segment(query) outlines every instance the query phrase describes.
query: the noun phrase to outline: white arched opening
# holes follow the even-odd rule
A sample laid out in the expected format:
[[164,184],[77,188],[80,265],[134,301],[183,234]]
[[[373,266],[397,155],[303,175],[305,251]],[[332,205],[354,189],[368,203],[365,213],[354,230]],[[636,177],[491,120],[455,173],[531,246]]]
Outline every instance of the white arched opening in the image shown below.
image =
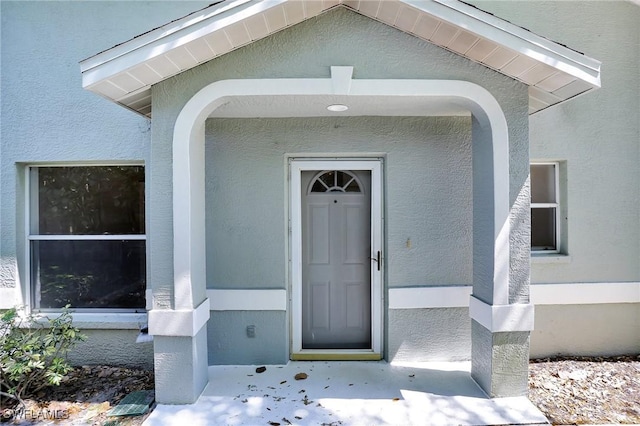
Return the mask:
[[229,98],[247,96],[269,96],[288,95],[311,96],[335,95],[387,97],[437,98],[452,99],[469,110],[482,128],[486,129],[491,138],[485,150],[492,169],[490,177],[492,182],[483,182],[485,195],[492,199],[491,221],[493,225],[493,299],[484,301],[494,305],[508,305],[509,235],[509,162],[508,131],[505,117],[497,101],[487,90],[471,82],[447,80],[352,80],[351,75],[342,73],[344,67],[333,67],[332,78],[322,79],[265,79],[227,80],[215,82],[205,87],[192,97],[179,114],[174,128],[173,147],[174,286],[175,309],[192,309],[198,306],[205,289],[204,228],[204,129],[206,119]]
[[[209,304],[206,295],[204,152],[205,142],[205,122],[212,112],[231,99],[246,96],[295,96],[306,97],[340,95],[350,98],[365,97],[380,100],[388,99],[396,101],[423,99],[454,104],[469,111],[473,118],[473,159],[474,249],[473,260],[474,280],[470,306],[470,316],[491,332],[506,331],[530,331],[534,320],[532,306],[527,304],[509,305],[509,209],[509,143],[506,119],[497,101],[486,89],[467,81],[437,80],[352,79],[352,67],[331,67],[331,78],[269,79],[249,79],[217,81],[206,86],[193,96],[182,109],[176,120],[173,137],[173,208],[174,310],[151,311],[149,317],[151,335],[195,337],[209,319]],[[431,115],[416,108],[405,115]],[[199,340],[198,345],[207,344],[205,338]],[[206,348],[199,348],[198,353],[206,353]],[[207,373],[194,371],[194,375]]]

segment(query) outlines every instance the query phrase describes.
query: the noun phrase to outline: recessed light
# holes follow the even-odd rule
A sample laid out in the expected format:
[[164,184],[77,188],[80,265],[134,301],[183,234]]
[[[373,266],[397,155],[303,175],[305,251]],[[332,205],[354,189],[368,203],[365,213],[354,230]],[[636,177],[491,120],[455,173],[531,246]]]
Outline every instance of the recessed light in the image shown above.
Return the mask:
[[347,106],[343,104],[334,104],[327,106],[327,110],[334,112],[343,112],[347,110],[348,110],[348,106]]

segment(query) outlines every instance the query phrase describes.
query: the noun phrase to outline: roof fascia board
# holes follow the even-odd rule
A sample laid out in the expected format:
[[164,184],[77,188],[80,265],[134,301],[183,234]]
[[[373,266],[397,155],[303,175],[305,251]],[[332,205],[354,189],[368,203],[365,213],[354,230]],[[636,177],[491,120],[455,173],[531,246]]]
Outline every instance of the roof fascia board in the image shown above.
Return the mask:
[[453,2],[446,0],[435,0],[427,2],[420,0],[400,0],[401,2],[465,29],[480,36],[496,42],[503,46],[583,80],[596,87],[600,87],[600,62],[535,34],[529,31],[461,2]]
[[84,72],[115,59],[128,53],[134,51],[184,29],[192,27],[204,21],[232,10],[252,1],[253,0],[237,0],[230,3],[224,2],[218,5],[210,6],[173,21],[162,26],[137,36],[129,40],[80,61],[81,71]]
[[[87,88],[103,79],[133,67],[143,62],[168,52],[176,48],[215,31],[225,28],[242,21],[248,17],[252,16],[284,3],[289,0],[271,0],[267,1],[251,0],[240,0],[235,6],[232,13],[219,13],[211,14],[203,19],[193,19],[187,25],[180,20],[175,22],[168,28],[163,27],[164,31],[152,32],[147,34],[145,40],[138,40],[141,36],[114,48],[121,48],[120,52],[116,53],[109,50],[103,53],[108,54],[103,58],[99,58],[100,54],[81,62],[81,71],[83,75],[83,87]],[[230,12],[230,8],[223,12]]]
[[[148,61],[166,54],[193,41],[218,31],[222,31],[283,4],[302,0],[226,0],[195,12],[99,53],[80,62],[83,87],[133,110],[126,100],[136,93],[147,91],[151,84],[143,84],[133,92],[118,98],[114,98],[96,85],[110,83],[118,87],[110,78],[127,72]],[[600,87],[600,62],[581,53],[559,44],[458,0],[395,0],[399,4],[451,24],[492,42],[501,48],[510,50],[521,56],[529,58],[575,78],[570,89],[554,92],[562,101],[570,98],[577,86],[586,91]],[[158,75],[159,81],[184,71],[195,64],[185,68],[176,65],[176,71],[169,74]],[[334,6],[350,7],[345,0],[323,0]],[[463,52],[453,52],[488,67],[481,59],[470,58]],[[249,39],[233,46],[237,48],[254,41]],[[412,29],[397,28],[410,34]],[[500,73],[511,75],[497,68],[493,68]],[[269,29],[270,34],[280,29]],[[383,21],[387,26],[396,24]],[[328,10],[323,6],[322,11]]]

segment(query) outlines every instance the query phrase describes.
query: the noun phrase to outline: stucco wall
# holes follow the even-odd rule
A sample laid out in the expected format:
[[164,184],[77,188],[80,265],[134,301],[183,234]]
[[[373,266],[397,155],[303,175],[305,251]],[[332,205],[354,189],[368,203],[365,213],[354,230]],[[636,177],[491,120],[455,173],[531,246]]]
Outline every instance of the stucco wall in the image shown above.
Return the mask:
[[410,362],[455,361],[469,360],[471,356],[471,325],[468,308],[444,308],[440,309],[389,309],[388,319],[387,360],[391,362]]
[[[561,192],[568,196],[564,200],[566,211],[563,221],[568,256],[531,264],[531,283],[572,283],[640,281],[640,128],[640,5],[630,1],[523,1],[515,2],[493,1],[471,1],[480,8],[602,61],[602,87],[596,91],[535,114],[530,119],[530,154],[532,159],[562,161]],[[639,303],[609,305],[537,306],[535,328],[531,338],[531,356],[543,356],[558,354],[613,354],[640,351]]]
[[[526,88],[521,84],[433,45],[347,10],[340,9],[302,23],[195,68],[156,85],[153,89],[153,134],[151,182],[154,188],[152,203],[156,208],[150,214],[151,226],[159,231],[152,242],[152,252],[158,259],[149,279],[155,283],[156,306],[170,306],[172,274],[170,253],[171,243],[171,219],[167,213],[171,204],[171,176],[165,172],[171,167],[170,153],[173,125],[177,115],[186,102],[200,89],[213,81],[233,78],[328,77],[331,65],[354,65],[354,78],[435,78],[467,80],[479,84],[489,90],[499,101],[509,122],[512,181],[510,198],[513,204],[519,195],[528,193],[525,187],[528,160],[526,107],[527,103]],[[516,299],[526,299],[526,284],[528,280],[528,261],[519,261],[512,264],[511,275]],[[512,239],[526,238],[528,230],[526,226],[512,235]],[[422,284],[413,277],[408,283]],[[439,257],[443,253],[431,253]]]
[[[243,364],[267,364],[274,365],[287,363],[289,358],[289,349],[287,327],[287,314],[283,311],[217,311],[211,313],[211,317],[207,326],[208,340],[208,365]],[[254,326],[254,337],[248,337],[247,332],[247,326]]]
[[[471,283],[471,202],[468,141],[457,145],[458,152],[449,152],[451,143],[441,144],[441,134],[457,133],[457,124],[447,130],[431,130],[438,119],[350,118],[332,119],[209,120],[207,124],[207,186],[208,286],[220,288],[285,288],[285,152],[351,152],[359,150],[389,152],[389,166],[387,201],[388,224],[389,286],[404,286]],[[354,67],[354,78],[390,78],[459,79],[474,82],[488,89],[500,102],[509,123],[511,174],[510,201],[526,200],[515,209],[528,210],[527,92],[524,85],[409,35],[346,10],[339,9],[300,24],[223,56],[156,85],[153,89],[152,204],[150,223],[157,232],[151,242],[152,266],[150,280],[154,284],[155,307],[170,307],[172,293],[170,191],[171,146],[175,119],[186,102],[199,90],[214,81],[233,78],[328,77],[331,65],[350,65]],[[526,301],[528,297],[528,245],[523,249],[527,256],[523,259],[514,247],[517,242],[528,239],[528,223],[524,220],[511,235],[514,258],[511,267],[511,300]],[[242,327],[230,348],[240,348],[245,337]],[[396,320],[398,339],[411,338]],[[422,314],[417,310],[404,319],[410,323]],[[521,214],[515,212],[511,222],[517,224]],[[406,249],[406,239],[412,237],[412,249]],[[468,352],[468,341],[463,342],[461,352]],[[275,340],[281,342],[284,331]],[[220,207],[233,207],[226,212]]]
[[554,305],[536,306],[535,330],[531,333],[531,358],[552,356],[560,354],[579,355],[605,355],[634,354],[640,353],[640,310],[637,304],[626,303],[622,304],[561,305]]
[[[153,173],[148,166],[148,186],[154,186],[150,199],[159,208],[150,213],[154,244],[148,255],[154,268],[149,277],[157,287],[155,306],[171,306],[172,263],[171,256],[171,126],[182,106],[199,88],[216,79],[246,77],[327,77],[329,65],[355,65],[355,78],[462,78],[486,86],[500,102],[510,122],[512,172],[511,201],[526,202],[526,132],[531,140],[531,158],[567,161],[569,259],[559,263],[533,263],[531,280],[538,282],[640,281],[640,169],[636,166],[640,160],[640,79],[638,75],[640,32],[640,8],[630,2],[496,2],[474,1],[481,8],[603,61],[603,88],[530,117],[530,131],[518,112],[526,107],[526,93],[520,84],[386,26],[341,10],[337,16],[322,16],[223,57],[154,88],[154,154],[150,154],[150,122],[82,89],[77,61],[201,7],[207,3],[185,2],[0,2],[2,122],[0,137],[0,288],[13,287],[24,271],[24,197],[19,164],[40,161],[106,161],[129,160],[156,161]],[[526,300],[526,269],[521,266],[528,253],[516,251],[514,242],[527,238],[526,221],[518,217],[527,207],[521,205],[512,218],[512,254],[517,260],[512,270],[512,300]],[[610,327],[623,328],[637,319],[638,305],[625,305],[610,321]],[[561,309],[542,308],[537,311],[537,329],[553,331],[552,318],[566,319]],[[605,331],[574,346],[581,348],[615,346],[624,339],[610,339]],[[564,350],[560,338],[549,348],[538,346],[546,337],[538,332],[532,339],[532,352]],[[419,275],[406,277],[406,283],[419,283]]]
[[153,343],[147,342],[135,343],[139,330],[119,330],[83,329],[82,333],[87,336],[87,340],[76,345],[68,356],[69,362],[74,365],[107,365],[122,366],[134,368],[143,368],[147,370],[153,370]]
[[[285,153],[351,152],[385,152],[385,194],[386,282],[388,287],[471,284],[472,267],[471,238],[472,230],[471,197],[471,121],[468,117],[327,117],[321,118],[247,119],[208,119],[206,130],[207,283],[209,288],[287,288],[286,170]],[[285,312],[215,312],[209,323],[209,360],[210,364],[229,363],[284,363],[288,357],[288,337]],[[470,337],[468,311],[462,308],[464,320],[452,322],[449,310],[424,310],[396,311],[389,314],[389,359],[420,360],[448,359],[445,354],[449,350],[449,359],[469,359]],[[257,327],[256,339],[247,338],[246,327],[253,324]],[[436,332],[443,323],[448,327]],[[421,327],[428,322],[432,327]]]
[[531,280],[535,283],[640,281],[640,169],[638,165],[640,158],[640,48],[640,6],[629,1],[527,1],[521,2],[471,1],[480,8],[602,61],[602,87],[596,91],[535,114],[530,119],[530,154],[532,159],[566,161],[567,189],[567,231],[569,262],[532,263]]
[[[1,57],[0,89],[1,97],[0,156],[0,290],[24,284],[25,262],[24,206],[25,196],[23,165],[35,162],[109,162],[127,160],[149,162],[150,121],[105,100],[83,89],[78,61],[198,8],[201,4],[173,2],[161,4],[150,2],[19,2],[1,1],[0,5],[1,31]],[[89,340],[76,348],[71,357],[74,363],[103,363],[151,367],[153,355],[149,345],[145,348],[135,344],[136,330],[88,330]],[[0,308],[26,303],[10,289],[0,294]]]
[[[385,152],[386,258],[388,287],[435,285],[470,285],[472,280],[472,256],[470,243],[472,230],[471,199],[471,125],[469,117],[328,117],[324,118],[259,119],[211,119],[207,122],[206,139],[207,282],[209,288],[286,288],[286,196],[285,189],[287,172],[284,159],[286,153],[352,152]],[[407,239],[411,239],[411,246],[407,248]]]

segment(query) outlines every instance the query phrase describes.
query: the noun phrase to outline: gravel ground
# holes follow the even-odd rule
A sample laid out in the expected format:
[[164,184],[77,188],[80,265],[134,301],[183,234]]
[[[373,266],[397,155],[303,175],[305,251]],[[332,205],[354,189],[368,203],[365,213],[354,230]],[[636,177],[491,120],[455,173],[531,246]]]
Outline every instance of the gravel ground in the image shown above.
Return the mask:
[[[147,416],[109,418],[106,413],[118,404],[125,396],[134,391],[141,390],[153,389],[153,373],[149,371],[105,366],[85,366],[74,368],[67,376],[58,387],[48,387],[26,400],[23,414],[13,419],[12,424],[25,425],[118,425],[129,426],[140,425]],[[3,412],[2,420],[7,420],[9,413]]]
[[[564,425],[579,424],[640,424],[640,355],[607,358],[595,357],[572,357],[534,360],[530,363],[529,386],[529,398],[547,417],[551,423]],[[59,387],[48,388],[26,401],[26,415],[12,421],[8,419],[9,412],[3,411],[0,421],[23,425],[72,424],[81,425],[109,425],[138,426],[147,416],[108,418],[106,413],[132,391],[153,388],[153,373],[148,371],[104,366],[76,367]],[[57,422],[51,419],[58,416]]]
[[575,357],[535,360],[530,363],[529,376],[529,398],[545,415],[551,423],[564,425],[579,424],[640,424],[640,355],[607,358],[595,357]]

